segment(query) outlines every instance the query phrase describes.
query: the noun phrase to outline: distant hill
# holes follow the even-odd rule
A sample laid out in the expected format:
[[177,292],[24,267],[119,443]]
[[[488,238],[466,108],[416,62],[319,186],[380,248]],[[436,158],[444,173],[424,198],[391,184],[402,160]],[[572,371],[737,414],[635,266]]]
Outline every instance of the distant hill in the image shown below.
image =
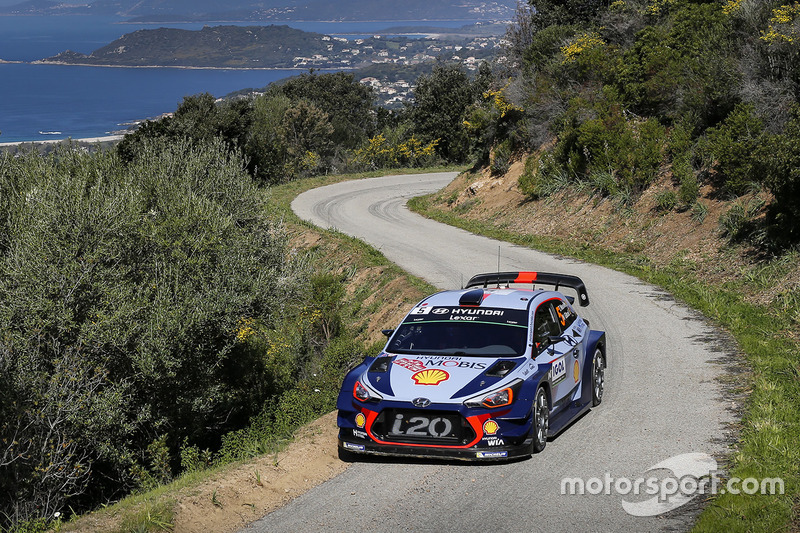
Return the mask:
[[141,30],[127,34],[88,55],[70,51],[42,60],[46,63],[84,64],[103,66],[170,66],[232,68],[292,68],[296,56],[328,53],[333,48],[342,48],[345,44],[320,34],[294,29],[287,26],[270,25],[249,27],[235,26],[206,27],[197,31],[167,28],[151,30]]
[[262,0],[258,1],[232,0],[223,3],[216,0],[98,0],[88,3],[68,3],[45,0],[30,0],[12,6],[0,7],[0,14],[15,15],[50,14],[54,15],[81,14],[116,15],[126,17],[135,22],[220,21],[278,21],[297,20],[334,21],[463,20],[475,19],[492,20],[511,20],[517,0],[406,0],[399,2],[392,0],[338,0],[334,2],[327,0]]

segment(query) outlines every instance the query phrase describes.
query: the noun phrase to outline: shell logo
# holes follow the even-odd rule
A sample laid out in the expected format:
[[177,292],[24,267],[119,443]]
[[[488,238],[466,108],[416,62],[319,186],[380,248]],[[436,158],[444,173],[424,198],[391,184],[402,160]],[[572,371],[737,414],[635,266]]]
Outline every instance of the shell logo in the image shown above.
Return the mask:
[[483,425],[483,430],[485,434],[490,435],[495,435],[499,428],[499,424],[495,421],[489,418]]
[[366,418],[364,414],[362,413],[358,413],[355,418],[355,422],[358,428],[364,428],[366,422]]
[[427,369],[415,373],[411,376],[417,385],[437,385],[443,381],[449,379],[449,375],[446,371],[439,369]]
[[580,367],[578,361],[575,361],[574,364],[573,376],[576,383],[579,381],[580,373]]

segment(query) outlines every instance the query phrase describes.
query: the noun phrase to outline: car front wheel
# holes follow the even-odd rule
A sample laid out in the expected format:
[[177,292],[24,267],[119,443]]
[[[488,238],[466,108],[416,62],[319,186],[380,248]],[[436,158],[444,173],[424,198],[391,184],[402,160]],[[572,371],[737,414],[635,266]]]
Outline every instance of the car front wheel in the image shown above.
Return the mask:
[[535,399],[533,414],[534,419],[533,424],[533,449],[534,453],[541,452],[545,447],[547,443],[547,439],[549,428],[549,403],[545,389],[540,387],[537,392]]

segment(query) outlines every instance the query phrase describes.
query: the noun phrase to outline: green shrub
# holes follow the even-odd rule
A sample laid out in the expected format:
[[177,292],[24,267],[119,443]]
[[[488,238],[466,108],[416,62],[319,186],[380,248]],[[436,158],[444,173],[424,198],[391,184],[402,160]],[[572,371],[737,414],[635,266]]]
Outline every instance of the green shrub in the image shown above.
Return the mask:
[[678,196],[681,205],[686,209],[695,204],[699,195],[699,183],[689,162],[687,156],[683,156],[673,160],[673,176],[679,182]]
[[492,175],[503,175],[509,171],[512,152],[510,139],[506,139],[506,140],[500,143],[494,150],[491,157],[490,170]]
[[691,215],[692,219],[699,223],[703,223],[708,213],[708,207],[704,203],[697,201],[692,205],[691,210]]
[[550,70],[556,66],[558,54],[566,41],[576,33],[576,28],[570,26],[557,25],[550,26],[534,33],[531,39],[531,44],[525,52],[523,56],[526,68],[533,71]]
[[603,196],[616,196],[620,189],[619,185],[615,176],[613,173],[606,170],[599,170],[591,173],[588,180],[592,190],[597,192]]
[[212,465],[212,454],[209,448],[202,450],[196,445],[189,445],[186,438],[180,450],[180,473],[187,473],[201,471]]
[[723,235],[731,242],[741,242],[746,241],[755,244],[759,244],[762,236],[760,233],[760,225],[758,219],[762,213],[765,204],[764,201],[756,198],[745,202],[739,201],[735,202],[727,212],[720,215],[719,222],[720,229]]
[[555,161],[552,153],[544,153],[539,157],[531,156],[526,160],[523,173],[518,180],[521,192],[531,199],[544,198],[570,185],[570,181],[567,172],[559,165]]
[[9,529],[9,533],[45,533],[52,530],[49,521],[43,518],[39,518],[37,519],[31,520],[17,524],[13,528]]
[[800,242],[800,107],[796,106],[792,111],[792,116],[783,133],[766,135],[764,141],[754,154],[754,158],[758,163],[757,170],[764,184],[773,195],[774,199],[768,208],[766,222],[770,239],[773,244],[780,247],[788,247]]
[[693,148],[694,140],[694,129],[697,120],[695,116],[688,114],[683,116],[674,124],[669,133],[667,148],[667,152],[674,160],[682,158],[688,159]]
[[540,197],[539,185],[538,162],[539,157],[533,156],[528,156],[525,162],[523,172],[518,180],[518,185],[523,194],[532,199],[536,199]]
[[642,119],[628,116],[619,100],[619,96],[613,89],[606,87],[595,101],[591,102],[579,98],[572,101],[570,107],[560,121],[558,141],[552,152],[554,163],[562,168],[569,175],[581,179],[589,176],[595,172],[607,172],[615,177],[617,188],[628,188],[639,191],[653,181],[661,165],[665,143],[665,129],[654,119]]
[[753,106],[740,104],[734,110],[719,126],[708,129],[705,140],[701,145],[702,149],[713,162],[713,168],[717,171],[721,185],[726,191],[736,195],[741,195],[747,192],[757,180],[758,174],[756,170],[760,163],[755,156],[762,141],[764,130],[763,121],[754,114]]
[[656,208],[658,211],[665,212],[672,211],[677,206],[678,200],[677,194],[671,190],[662,191],[657,194],[655,198]]
[[269,451],[278,439],[287,437],[299,426],[334,409],[340,386],[345,373],[354,363],[363,359],[365,352],[375,353],[381,348],[374,346],[367,350],[349,335],[342,335],[333,339],[307,366],[314,371],[307,372],[293,384],[264,404],[263,410],[251,419],[247,427],[228,433],[222,437],[222,443],[213,463],[222,464],[254,456]]
[[13,523],[51,515],[68,504],[67,495],[80,496],[91,485],[94,494],[109,494],[136,483],[168,479],[184,438],[202,446],[215,440],[218,434],[245,422],[266,396],[266,369],[237,336],[243,319],[273,320],[273,310],[283,309],[297,293],[296,273],[286,264],[285,238],[278,224],[266,216],[265,199],[239,161],[222,143],[165,145],[143,142],[133,162],[124,165],[113,152],[91,156],[65,148],[50,156],[0,157],[1,220],[4,227],[0,256],[0,407],[0,437],[7,442],[17,440],[31,447],[16,449],[13,467],[0,466],[0,509]]

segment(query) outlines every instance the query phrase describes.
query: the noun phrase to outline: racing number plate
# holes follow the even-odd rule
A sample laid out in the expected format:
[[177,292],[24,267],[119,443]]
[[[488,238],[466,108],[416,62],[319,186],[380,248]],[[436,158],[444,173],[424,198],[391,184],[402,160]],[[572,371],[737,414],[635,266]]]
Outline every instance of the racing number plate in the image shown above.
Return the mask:
[[392,411],[387,413],[386,426],[389,436],[396,439],[427,440],[440,440],[455,441],[461,439],[462,429],[461,417],[457,414],[428,412],[423,413],[416,411]]

